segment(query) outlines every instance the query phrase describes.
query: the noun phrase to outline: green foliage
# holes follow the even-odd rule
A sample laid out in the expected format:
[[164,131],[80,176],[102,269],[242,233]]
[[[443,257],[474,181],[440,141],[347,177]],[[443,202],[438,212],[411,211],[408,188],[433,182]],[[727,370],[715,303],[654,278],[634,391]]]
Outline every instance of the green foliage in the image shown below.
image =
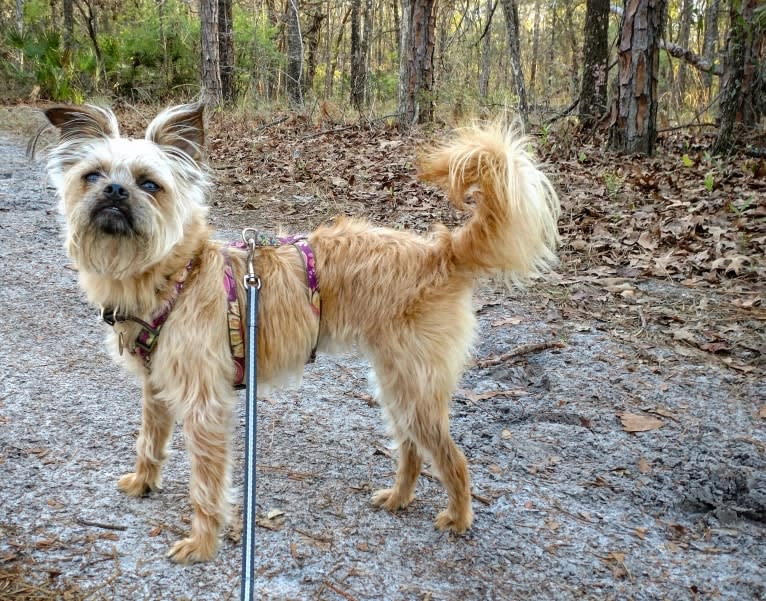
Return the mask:
[[712,172],[708,172],[705,177],[704,180],[704,185],[706,189],[708,192],[712,192],[714,187],[714,178]]
[[279,32],[278,27],[271,26],[265,9],[256,15],[245,11],[240,5],[233,5],[233,16],[234,45],[236,54],[237,82],[237,89],[241,91],[250,86],[253,93],[263,97],[267,97],[269,84],[275,80],[280,71],[285,68],[286,58],[277,46],[276,42]]
[[623,184],[623,179],[618,175],[614,173],[608,172],[603,176],[606,189],[608,194],[611,198],[615,198],[621,189]]
[[148,0],[122,4],[123,8],[113,14],[102,11],[96,22],[96,37],[99,53],[84,28],[76,27],[72,48],[68,50],[64,47],[63,33],[54,23],[50,3],[33,0],[24,4],[25,29],[21,34],[14,28],[3,32],[2,42],[16,60],[5,62],[4,73],[21,88],[31,92],[35,85],[41,97],[54,100],[80,102],[90,94],[105,93],[137,99],[162,98],[170,95],[180,85],[198,85],[198,20],[182,0],[168,0],[164,5],[164,19],[161,24],[156,3]]
[[681,158],[682,163],[684,167],[688,168],[692,167],[694,163],[690,157],[689,158],[688,154],[684,154]]

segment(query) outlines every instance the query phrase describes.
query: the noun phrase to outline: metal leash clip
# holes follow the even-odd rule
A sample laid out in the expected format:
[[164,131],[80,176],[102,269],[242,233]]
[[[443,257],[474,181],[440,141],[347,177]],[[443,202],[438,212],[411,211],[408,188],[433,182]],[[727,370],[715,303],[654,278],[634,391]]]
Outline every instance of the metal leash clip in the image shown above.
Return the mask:
[[247,266],[248,270],[243,279],[244,287],[256,286],[254,287],[260,291],[261,285],[260,277],[256,274],[254,264],[254,258],[257,235],[257,230],[253,228],[245,228],[242,232],[242,238],[248,248]]

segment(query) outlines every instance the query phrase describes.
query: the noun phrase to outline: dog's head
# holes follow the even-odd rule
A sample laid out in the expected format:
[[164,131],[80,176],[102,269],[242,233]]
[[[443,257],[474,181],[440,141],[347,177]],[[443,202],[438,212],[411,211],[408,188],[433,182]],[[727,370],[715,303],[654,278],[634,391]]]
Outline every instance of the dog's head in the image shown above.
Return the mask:
[[210,181],[201,163],[204,134],[202,104],[189,104],[166,109],[149,124],[144,139],[121,138],[116,117],[110,110],[92,106],[57,106],[44,111],[49,122],[60,130],[60,141],[48,153],[47,171],[59,194],[61,211],[66,221],[66,249],[80,270],[115,279],[123,279],[143,272],[166,257],[181,240],[191,225],[205,219]]

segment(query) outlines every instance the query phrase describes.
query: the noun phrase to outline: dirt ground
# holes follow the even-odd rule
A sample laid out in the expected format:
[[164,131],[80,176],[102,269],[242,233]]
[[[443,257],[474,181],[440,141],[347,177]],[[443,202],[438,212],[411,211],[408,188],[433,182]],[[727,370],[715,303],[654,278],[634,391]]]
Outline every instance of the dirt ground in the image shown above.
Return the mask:
[[[693,599],[757,600],[766,598],[766,383],[763,378],[764,308],[751,294],[763,294],[762,281],[751,285],[747,311],[724,314],[745,330],[750,345],[731,361],[667,334],[668,306],[709,321],[736,299],[721,290],[687,287],[669,278],[642,276],[610,284],[576,277],[563,263],[559,272],[521,293],[485,283],[475,294],[481,330],[475,365],[468,369],[453,400],[453,436],[468,458],[473,481],[475,524],[465,537],[436,532],[431,521],[447,501],[442,487],[425,473],[419,480],[415,503],[394,516],[370,505],[371,491],[391,483],[396,464],[379,413],[367,391],[365,364],[355,356],[323,356],[307,367],[303,387],[270,396],[258,403],[258,497],[257,584],[260,599],[332,600]],[[169,546],[189,529],[188,464],[180,432],[176,432],[161,492],[136,500],[117,492],[117,477],[132,467],[140,410],[138,385],[111,364],[102,342],[105,327],[85,302],[63,252],[55,198],[38,165],[25,159],[25,137],[0,133],[0,373],[0,599],[78,599],[218,600],[239,598],[240,554],[236,524],[224,538],[219,555],[210,563],[179,567],[163,557]],[[306,228],[332,208],[318,206],[313,190],[281,198],[268,214],[240,204],[221,201],[210,216],[220,234],[234,238],[243,225],[277,226],[273,218],[292,228]],[[389,225],[408,225],[413,213],[405,206],[388,216]],[[237,437],[235,484],[242,487],[242,443]],[[514,359],[492,360],[517,347],[521,351]],[[361,202],[341,210],[365,210]]]

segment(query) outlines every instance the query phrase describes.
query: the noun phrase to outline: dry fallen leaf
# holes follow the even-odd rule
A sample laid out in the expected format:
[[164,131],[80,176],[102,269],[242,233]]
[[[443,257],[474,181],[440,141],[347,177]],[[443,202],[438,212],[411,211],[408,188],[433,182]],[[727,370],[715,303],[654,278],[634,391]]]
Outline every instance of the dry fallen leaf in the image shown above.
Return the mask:
[[151,537],[155,537],[161,534],[162,530],[162,526],[156,526],[149,531],[148,536]]
[[664,425],[663,421],[659,419],[647,416],[628,413],[617,413],[622,423],[624,431],[629,432],[640,432],[654,430],[660,428]]
[[501,433],[501,437],[506,440],[512,438],[513,435],[511,431],[507,429],[503,429],[503,431]]
[[638,469],[640,473],[645,474],[649,473],[651,470],[651,466],[649,462],[643,457],[642,456],[639,460],[638,465]]
[[642,540],[645,540],[648,530],[648,528],[644,527],[638,527],[634,529],[634,534],[639,538]]
[[764,405],[760,408],[759,413],[759,418],[764,419],[766,419],[766,405]]

